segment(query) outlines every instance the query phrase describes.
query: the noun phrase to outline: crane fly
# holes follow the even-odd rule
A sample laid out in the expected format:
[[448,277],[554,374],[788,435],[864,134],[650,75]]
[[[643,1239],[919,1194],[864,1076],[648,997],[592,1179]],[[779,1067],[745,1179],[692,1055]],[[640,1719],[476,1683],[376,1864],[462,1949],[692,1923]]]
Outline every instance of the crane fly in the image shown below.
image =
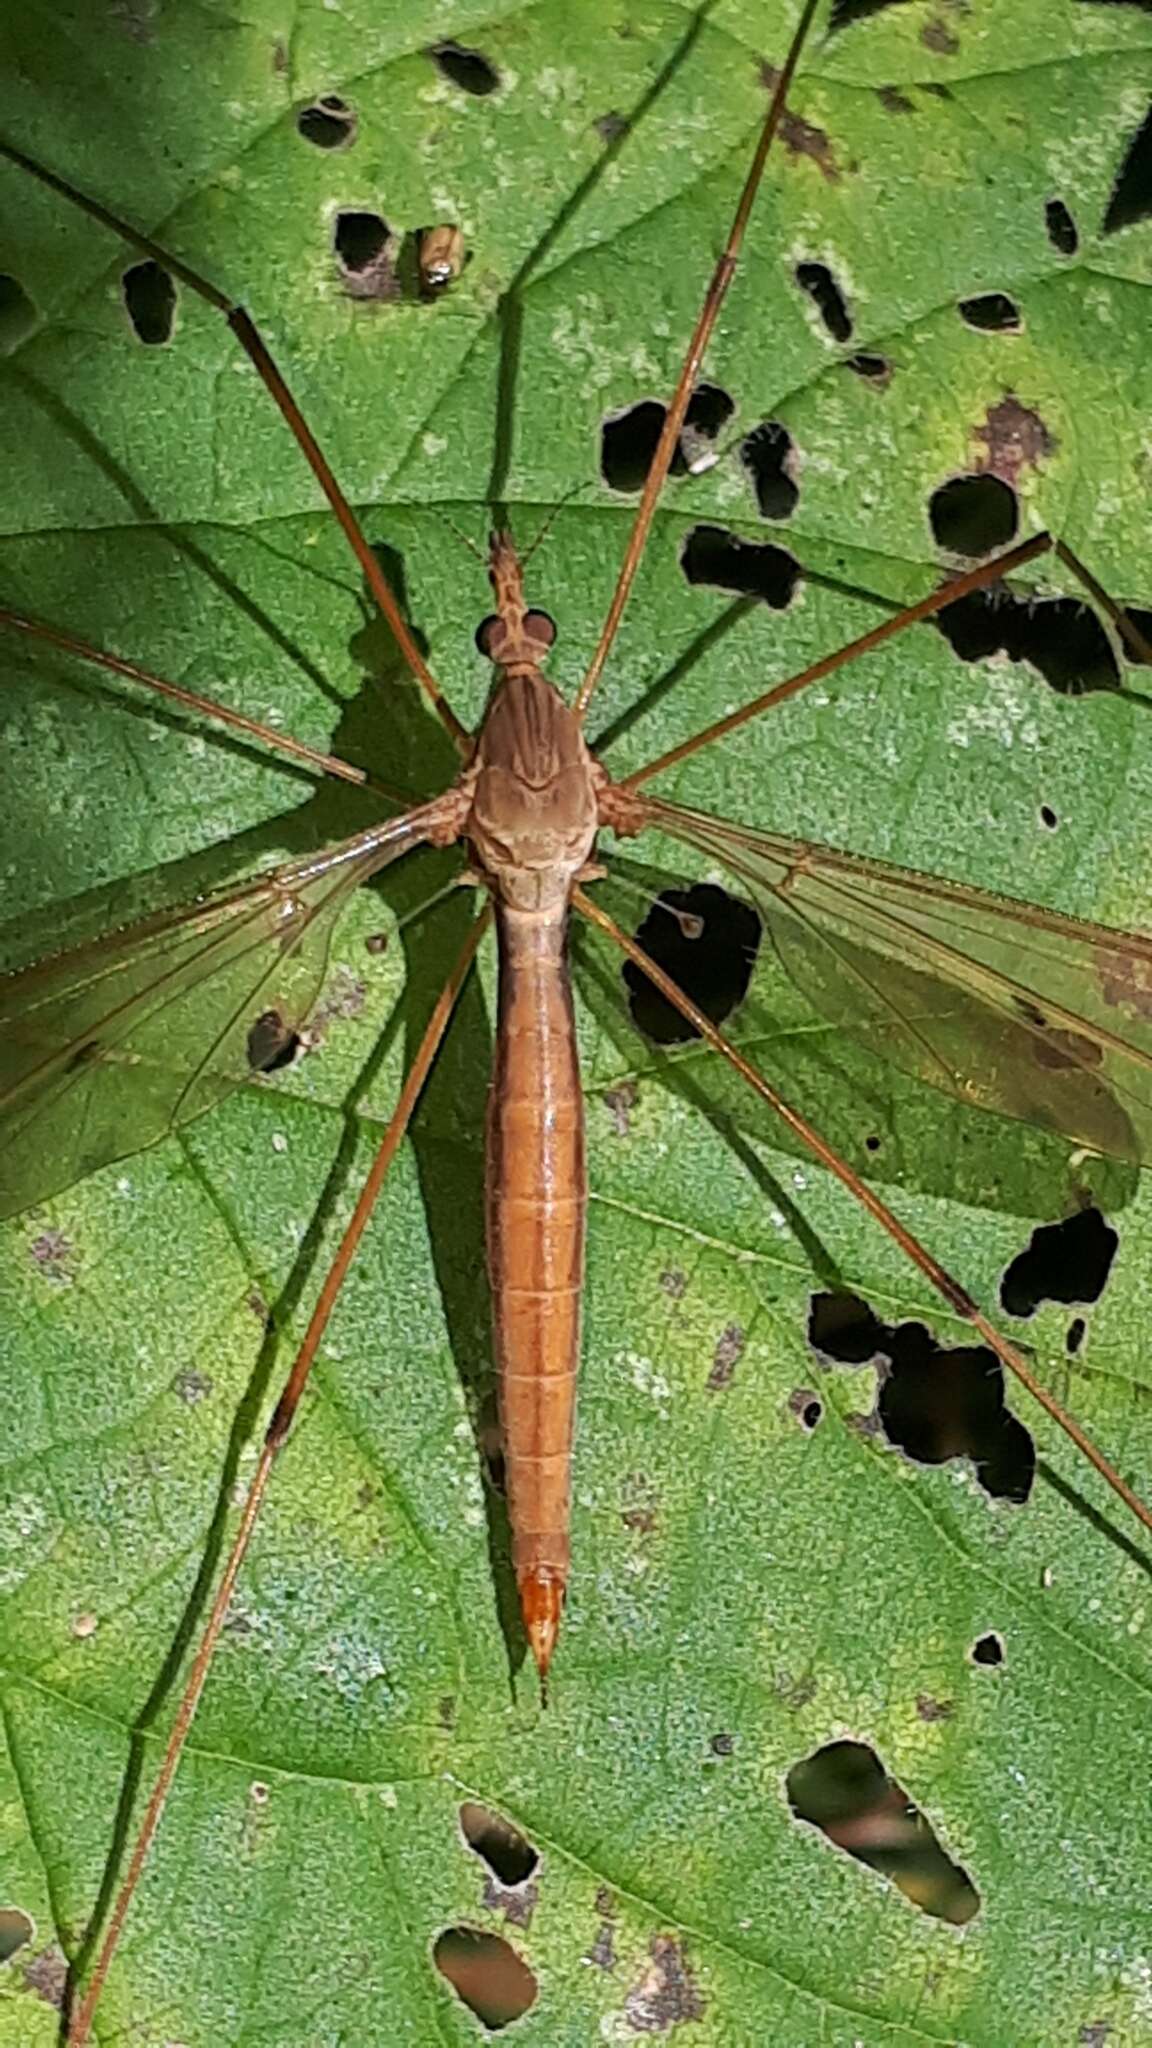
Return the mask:
[[[334,927],[355,890],[419,848],[465,845],[467,879],[487,898],[431,1015],[271,1419],[153,1788],[68,2032],[72,2044],[86,2040],[180,1758],[270,1479],[335,1304],[483,940],[494,927],[499,957],[499,1015],[487,1127],[486,1232],[512,1551],[523,1629],[543,1686],[557,1648],[570,1573],[569,1520],[587,1197],[581,1088],[567,969],[568,919],[583,917],[627,958],[820,1166],[842,1183],[942,1300],[1026,1387],[1146,1530],[1152,1516],[1135,1490],[949,1270],[697,1003],[597,903],[602,831],[626,842],[651,833],[726,875],[759,912],[790,977],[822,1017],[862,1037],[896,1067],[965,1103],[1056,1132],[1084,1150],[1142,1165],[1152,1144],[1152,940],[687,807],[648,790],[656,778],[907,630],[1052,550],[1140,658],[1148,654],[1139,632],[1067,545],[1042,533],[1001,551],[618,779],[584,733],[684,425],[818,0],[807,0],[774,89],[741,197],[664,419],[604,627],[575,695],[567,702],[544,673],[557,630],[508,529],[492,532],[487,565],[494,603],[476,638],[495,671],[487,711],[474,733],[449,705],[407,616],[262,335],[246,311],[167,249],[9,143],[3,154],[221,313],[299,446],[428,705],[460,759],[449,786],[309,856],[36,962],[1,983],[0,1214],[18,1214],[201,1117],[233,1091],[289,1056],[318,1001]],[[25,612],[2,609],[0,626],[138,684],[318,774],[364,783],[363,771]],[[464,248],[455,228],[438,256],[437,287],[458,275]]]

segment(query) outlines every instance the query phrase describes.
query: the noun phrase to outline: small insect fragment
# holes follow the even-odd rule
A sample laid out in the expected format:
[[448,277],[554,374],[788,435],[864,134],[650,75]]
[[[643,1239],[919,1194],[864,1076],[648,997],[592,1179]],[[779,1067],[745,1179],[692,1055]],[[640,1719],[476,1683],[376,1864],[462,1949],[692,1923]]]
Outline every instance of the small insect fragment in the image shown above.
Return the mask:
[[420,230],[418,263],[422,294],[426,297],[437,297],[460,276],[468,256],[462,230],[453,224],[443,223]]

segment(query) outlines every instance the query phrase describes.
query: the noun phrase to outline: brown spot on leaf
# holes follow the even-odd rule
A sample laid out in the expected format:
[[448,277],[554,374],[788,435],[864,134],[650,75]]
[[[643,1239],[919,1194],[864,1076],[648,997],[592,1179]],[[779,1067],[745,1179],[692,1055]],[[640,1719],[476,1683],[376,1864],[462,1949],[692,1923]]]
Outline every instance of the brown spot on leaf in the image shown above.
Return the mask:
[[24,1966],[21,1973],[25,1985],[39,1999],[59,2011],[63,2010],[68,1980],[68,1964],[60,1948],[48,1947]]
[[1105,2048],[1113,2032],[1111,2024],[1105,2020],[1086,2024],[1080,2028],[1077,2036],[1078,2048]]
[[529,1928],[539,1897],[539,1887],[535,1881],[516,1887],[504,1887],[494,1878],[488,1877],[485,1882],[481,1902],[487,1910],[502,1913],[506,1923],[525,1929]]
[[594,128],[606,144],[610,144],[618,140],[628,132],[631,126],[629,117],[615,110],[610,110],[593,122]]
[[638,1098],[638,1087],[635,1081],[628,1080],[605,1092],[603,1100],[612,1117],[614,1128],[618,1136],[625,1137],[629,1134],[631,1112]]
[[951,1719],[955,1711],[954,1703],[949,1700],[937,1700],[933,1696],[923,1693],[917,1696],[916,1709],[918,1717],[927,1724],[943,1722]]
[[606,1971],[613,1969],[616,1961],[614,1920],[615,1912],[615,1900],[611,1888],[601,1885],[597,1890],[594,1908],[601,1917],[597,1934],[591,1946],[585,1953],[585,1960],[594,1967]]
[[785,1668],[777,1674],[773,1682],[773,1690],[785,1706],[797,1711],[811,1703],[817,1692],[817,1682],[811,1674],[798,1677]]
[[625,1527],[640,1535],[650,1535],[657,1526],[658,1518],[656,1496],[647,1477],[642,1473],[629,1474],[625,1482],[625,1504],[621,1509],[621,1519]]
[[1097,953],[1101,992],[1106,1002],[1142,1017],[1152,1016],[1152,961],[1142,958],[1138,959],[1115,952]]
[[716,1345],[711,1368],[706,1383],[707,1390],[711,1392],[724,1391],[732,1381],[736,1367],[744,1352],[746,1344],[746,1333],[740,1325],[730,1324],[722,1333]]
[[[778,131],[780,141],[793,157],[807,157],[813,161],[828,182],[841,182],[843,173],[836,159],[831,139],[825,131],[804,120],[786,107],[781,118]],[[760,71],[762,83],[769,93],[774,91],[780,74],[776,68],[765,62]]]
[[660,1285],[663,1291],[671,1298],[675,1300],[682,1299],[686,1291],[687,1284],[686,1277],[682,1271],[673,1268],[665,1270],[660,1276]]
[[181,1401],[190,1407],[196,1405],[211,1395],[214,1383],[210,1376],[193,1369],[186,1369],[177,1373],[171,1383],[172,1389]]
[[921,32],[921,41],[924,47],[935,54],[951,56],[959,50],[959,40],[943,20],[937,19],[927,23]]
[[50,1229],[41,1233],[30,1245],[30,1255],[35,1265],[56,1285],[68,1285],[72,1284],[75,1248],[64,1233],[56,1229]]
[[437,1718],[440,1727],[447,1732],[451,1732],[455,1728],[457,1711],[457,1703],[454,1696],[449,1695],[442,1697],[437,1706]]
[[281,76],[287,72],[289,65],[289,55],[287,47],[283,39],[278,37],[274,40],[272,55],[272,67],[274,75]]
[[980,467],[1016,490],[1024,470],[1036,468],[1053,454],[1059,444],[1039,413],[1025,406],[1011,392],[988,411],[983,424],[976,429],[975,440],[983,445],[984,453],[976,458]]
[[655,1936],[650,1945],[651,1962],[639,1984],[626,1996],[625,2011],[627,2022],[637,2034],[667,2033],[674,2027],[686,2022],[703,2020],[707,2005],[697,1986],[679,1941],[670,1936]]
[[903,114],[915,112],[914,103],[902,92],[894,86],[884,86],[877,89],[877,97],[882,107],[887,111],[894,114]]

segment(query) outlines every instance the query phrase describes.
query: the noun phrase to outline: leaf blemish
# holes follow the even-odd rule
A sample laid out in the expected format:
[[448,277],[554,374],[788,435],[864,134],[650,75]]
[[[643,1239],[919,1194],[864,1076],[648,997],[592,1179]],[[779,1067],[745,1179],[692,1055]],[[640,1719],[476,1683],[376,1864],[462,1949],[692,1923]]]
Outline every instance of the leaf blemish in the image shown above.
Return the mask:
[[909,114],[915,112],[915,105],[903,92],[891,85],[877,88],[876,97],[885,111],[895,114]]
[[[786,107],[780,120],[778,133],[781,142],[793,158],[806,158],[814,163],[825,179],[832,184],[840,182],[843,175],[830,138],[826,131],[806,121]],[[770,64],[764,63],[760,68],[761,83],[769,94],[775,91],[781,73]]]
[[918,1718],[926,1724],[945,1722],[954,1717],[955,1705],[951,1700],[938,1700],[931,1695],[922,1693],[916,1698],[916,1710]]
[[637,2034],[668,2033],[675,2026],[703,2019],[708,2007],[698,1987],[681,1943],[672,1936],[656,1935],[650,1943],[650,1963],[639,1983],[627,1994],[624,2010],[625,2023]]
[[70,1974],[67,1959],[58,1947],[52,1946],[45,1949],[22,1968],[21,1975],[26,1988],[44,2003],[59,2011],[63,2012]]
[[679,1269],[671,1268],[661,1273],[659,1283],[662,1290],[673,1300],[681,1300],[686,1292],[687,1282],[685,1274]]
[[637,1103],[639,1092],[638,1084],[633,1080],[628,1080],[605,1092],[602,1099],[611,1116],[614,1130],[617,1136],[623,1138],[628,1136],[631,1128],[631,1113]]
[[1001,479],[1013,490],[1017,489],[1024,471],[1036,468],[1054,454],[1059,446],[1058,438],[1051,433],[1041,415],[1023,404],[1011,391],[999,403],[987,411],[984,421],[976,430],[975,438],[984,448],[983,467],[988,473]]
[[51,1228],[39,1234],[29,1246],[29,1254],[35,1267],[50,1281],[57,1286],[69,1286],[73,1284],[76,1257],[75,1246],[61,1230]]
[[724,1391],[731,1384],[737,1366],[744,1353],[746,1345],[746,1332],[740,1325],[733,1323],[725,1328],[716,1345],[710,1370],[706,1382],[706,1390],[713,1393]]
[[603,1971],[611,1971],[616,1964],[614,1919],[615,1911],[615,1901],[611,1890],[605,1886],[600,1886],[596,1894],[595,1907],[601,1918],[597,1933],[591,1946],[585,1953],[585,1959],[590,1965]]

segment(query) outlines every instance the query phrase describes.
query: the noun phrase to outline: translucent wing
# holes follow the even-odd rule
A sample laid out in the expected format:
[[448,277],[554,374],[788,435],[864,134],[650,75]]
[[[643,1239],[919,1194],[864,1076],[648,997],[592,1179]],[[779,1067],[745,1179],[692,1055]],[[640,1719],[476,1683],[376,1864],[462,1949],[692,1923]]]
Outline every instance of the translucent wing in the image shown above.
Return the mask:
[[650,798],[644,804],[654,827],[714,858],[753,893],[790,975],[824,1015],[853,1032],[898,1067],[972,1104],[1038,1124],[1109,1156],[1140,1163],[1152,1159],[1152,940],[816,845],[751,830]]
[[108,1162],[136,1153],[213,1105],[232,1089],[270,1065],[308,1015],[323,979],[331,931],[342,905],[356,886],[426,837],[434,808],[426,806],[360,834],[309,860],[286,865],[200,903],[146,919],[0,979],[0,1216],[17,1213]]

